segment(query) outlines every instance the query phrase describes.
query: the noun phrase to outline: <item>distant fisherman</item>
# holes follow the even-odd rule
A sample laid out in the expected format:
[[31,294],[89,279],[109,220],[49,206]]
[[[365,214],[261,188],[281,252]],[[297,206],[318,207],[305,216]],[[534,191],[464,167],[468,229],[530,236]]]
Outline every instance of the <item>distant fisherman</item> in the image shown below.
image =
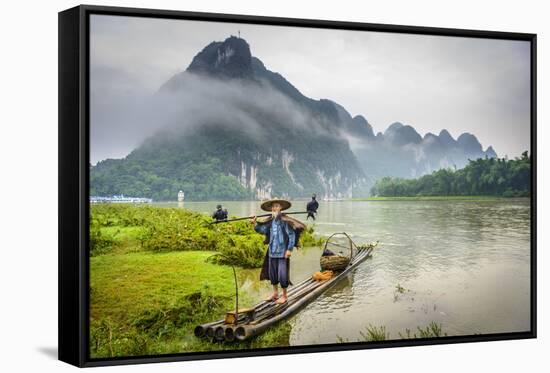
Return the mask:
[[307,221],[310,217],[314,220],[316,219],[315,216],[319,207],[319,204],[317,200],[316,202],[316,194],[313,194],[311,198],[313,199],[307,204],[306,209],[308,213],[306,219]]
[[227,209],[223,209],[222,206],[223,205],[218,204],[216,208],[216,211],[212,214],[212,218],[216,220],[217,221],[222,221],[227,220],[228,216],[228,212]]

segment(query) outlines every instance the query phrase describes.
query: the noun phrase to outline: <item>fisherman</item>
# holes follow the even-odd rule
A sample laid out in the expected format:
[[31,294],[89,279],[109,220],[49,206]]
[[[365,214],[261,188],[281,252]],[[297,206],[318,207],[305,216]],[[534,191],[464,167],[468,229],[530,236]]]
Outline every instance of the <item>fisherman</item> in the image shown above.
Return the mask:
[[221,204],[218,204],[216,208],[216,212],[215,210],[211,217],[217,221],[215,222],[227,220],[228,216],[228,212],[227,209],[223,209]]
[[319,204],[317,200],[316,199],[316,194],[313,194],[311,198],[313,199],[309,202],[308,203],[306,207],[307,213],[308,213],[306,219],[307,221],[311,216],[315,221],[315,215],[317,212],[318,207],[319,209]]
[[[298,243],[300,233],[305,229],[305,225],[296,219],[290,217],[281,212],[291,207],[291,202],[281,199],[272,199],[261,204],[262,210],[271,212],[271,216],[265,220],[260,222],[254,217],[250,220],[256,231],[266,236],[264,243],[268,244],[268,248],[260,276],[260,280],[269,279],[273,287],[273,292],[265,301],[274,301],[278,304],[284,304],[287,300],[287,289],[290,283],[290,258],[294,248]],[[282,295],[280,298],[278,288],[279,284],[282,289]]]

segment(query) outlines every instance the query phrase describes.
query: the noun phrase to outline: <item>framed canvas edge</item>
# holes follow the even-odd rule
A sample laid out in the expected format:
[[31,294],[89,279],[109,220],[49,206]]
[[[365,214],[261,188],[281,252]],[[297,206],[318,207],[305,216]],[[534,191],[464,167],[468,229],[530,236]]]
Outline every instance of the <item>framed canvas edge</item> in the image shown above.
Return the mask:
[[82,310],[84,306],[83,298],[84,284],[83,269],[85,265],[83,254],[83,236],[84,227],[81,209],[84,204],[82,198],[83,184],[81,158],[84,143],[83,132],[84,122],[82,118],[82,86],[83,82],[81,61],[82,33],[81,8],[77,7],[58,13],[58,359],[76,366],[83,366],[85,359],[82,342],[84,335]]
[[[537,269],[536,264],[536,145],[536,99],[537,95],[536,78],[536,34],[511,32],[381,24],[243,15],[116,7],[81,5],[59,13],[59,81],[59,116],[58,127],[59,149],[58,254],[58,304],[59,308],[58,323],[59,360],[81,367],[211,359],[354,350],[378,348],[423,346],[429,345],[497,341],[536,338],[537,317],[536,302]],[[523,332],[444,337],[432,339],[394,340],[379,342],[365,342],[254,349],[243,351],[217,351],[139,356],[130,356],[122,358],[91,359],[89,349],[89,249],[88,245],[89,183],[89,110],[87,89],[89,82],[89,17],[94,14],[147,17],[288,26],[386,32],[530,41],[531,48],[531,155],[532,159],[531,182],[531,330]],[[78,35],[66,35],[60,31],[69,24]],[[70,81],[66,76],[68,70],[78,81]],[[79,157],[65,159],[67,153],[76,153]],[[78,345],[70,345],[68,340]],[[78,249],[75,256],[75,244]]]
[[215,22],[253,24],[279,26],[338,29],[346,30],[369,31],[431,35],[501,39],[507,39],[531,41],[537,34],[531,33],[451,28],[409,25],[386,24],[361,22],[282,17],[218,13],[185,11],[147,8],[116,7],[91,5],[80,5],[82,9],[89,14],[118,15],[151,18],[163,18]]
[[513,340],[520,340],[537,338],[532,332],[518,332],[516,333],[504,333],[446,337],[422,339],[400,340],[392,340],[377,342],[361,342],[326,344],[272,348],[253,349],[247,350],[220,351],[158,355],[139,356],[120,358],[91,359],[86,361],[82,366],[87,367],[136,364],[146,364],[150,363],[220,359],[235,358],[312,353],[336,352],[377,349],[384,348],[417,347],[436,345],[444,345],[464,343],[499,342],[503,342]]

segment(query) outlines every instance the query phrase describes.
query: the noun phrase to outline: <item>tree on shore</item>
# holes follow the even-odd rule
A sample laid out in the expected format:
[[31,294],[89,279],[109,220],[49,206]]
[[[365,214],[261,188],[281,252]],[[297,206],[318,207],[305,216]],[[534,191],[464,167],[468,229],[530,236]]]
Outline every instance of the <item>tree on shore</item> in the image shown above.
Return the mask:
[[531,157],[526,150],[521,156],[511,160],[504,158],[481,158],[474,160],[470,160],[467,166],[460,170],[442,169],[416,179],[411,179],[387,177],[378,180],[371,190],[371,195],[384,197],[405,196],[447,196],[484,195],[508,197],[523,197],[530,196],[531,182]]

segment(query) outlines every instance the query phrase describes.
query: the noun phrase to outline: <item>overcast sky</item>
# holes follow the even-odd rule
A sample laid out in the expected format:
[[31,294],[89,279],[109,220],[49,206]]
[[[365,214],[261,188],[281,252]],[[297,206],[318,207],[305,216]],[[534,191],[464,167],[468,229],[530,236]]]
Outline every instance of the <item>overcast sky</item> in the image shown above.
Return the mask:
[[161,85],[175,74],[185,70],[195,55],[212,41],[220,41],[238,33],[249,43],[252,54],[264,62],[267,68],[282,75],[305,95],[315,99],[328,98],[344,106],[353,116],[361,114],[370,122],[376,132],[383,131],[395,121],[411,125],[422,135],[428,132],[438,133],[445,128],[456,138],[463,132],[473,132],[485,148],[492,144],[499,156],[517,157],[523,150],[529,150],[530,106],[530,47],[528,42],[367,32],[173,20],[92,15],[90,31],[91,51],[90,57],[91,119],[91,160],[93,164],[102,159],[124,157],[151,133],[132,125],[139,119],[133,108],[146,101]]

